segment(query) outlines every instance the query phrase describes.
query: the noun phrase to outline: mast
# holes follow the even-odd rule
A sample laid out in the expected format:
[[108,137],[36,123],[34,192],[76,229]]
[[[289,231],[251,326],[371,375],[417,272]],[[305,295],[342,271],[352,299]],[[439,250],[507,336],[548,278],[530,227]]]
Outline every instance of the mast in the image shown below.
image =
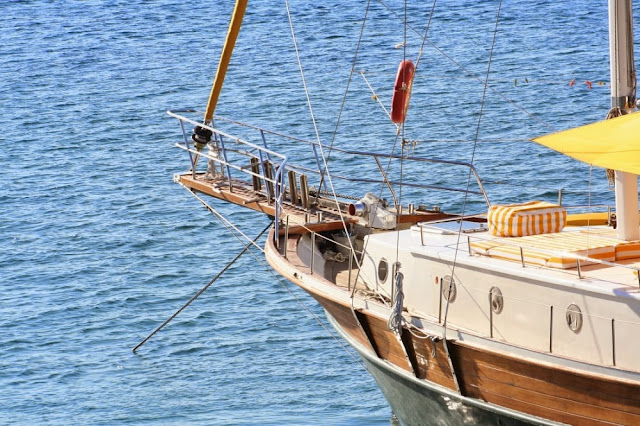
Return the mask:
[[246,8],[248,0],[236,0],[232,17],[229,26],[225,42],[218,66],[214,81],[211,90],[204,118],[204,123],[209,124],[212,120],[217,101],[222,88],[226,73],[241,25]]
[[[634,110],[636,97],[636,79],[634,61],[632,11],[631,0],[609,0],[609,29],[611,84],[611,110],[608,118],[626,114]],[[637,175],[619,171],[615,171],[615,190],[617,225],[617,238],[628,241],[640,239],[640,222],[638,206],[638,184]]]

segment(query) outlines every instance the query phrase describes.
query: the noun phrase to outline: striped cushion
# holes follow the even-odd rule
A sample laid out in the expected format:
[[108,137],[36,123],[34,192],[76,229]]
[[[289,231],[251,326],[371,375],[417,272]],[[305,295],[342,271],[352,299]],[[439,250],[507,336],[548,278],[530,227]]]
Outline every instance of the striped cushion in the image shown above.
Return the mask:
[[624,241],[618,239],[616,230],[611,228],[606,228],[602,229],[593,229],[580,231],[592,235],[597,235],[604,238],[608,238],[615,246],[615,258],[617,261],[640,258],[640,241]]
[[[616,260],[616,252],[615,241],[594,235],[589,235],[577,232],[563,232],[550,234],[529,236],[520,238],[505,240],[498,239],[475,242],[470,243],[472,250],[477,253],[497,258],[516,261],[524,260],[525,264],[539,265],[562,269],[575,268],[577,264],[575,255],[599,260],[610,261]],[[582,259],[579,263],[583,266],[594,263]],[[519,249],[522,248],[522,257]]]
[[553,233],[560,232],[564,227],[566,222],[567,214],[565,209],[557,205],[540,201],[527,202],[527,203],[507,205],[491,205],[488,212],[488,226],[490,233],[497,236],[508,237],[517,237],[547,233]]

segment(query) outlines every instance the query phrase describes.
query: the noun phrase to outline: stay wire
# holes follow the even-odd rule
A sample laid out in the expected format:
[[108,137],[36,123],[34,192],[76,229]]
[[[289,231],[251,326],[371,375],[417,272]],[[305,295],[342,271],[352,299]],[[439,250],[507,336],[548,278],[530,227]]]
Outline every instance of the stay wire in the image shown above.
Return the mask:
[[[331,157],[332,149],[336,139],[341,120],[350,86],[357,62],[360,49],[363,38],[364,31],[368,16],[370,5],[372,0],[369,0],[366,7],[364,16],[360,31],[360,33],[348,79],[347,78],[347,83],[338,114],[335,127],[331,137],[331,139],[328,150],[326,162],[328,163]],[[324,181],[324,175],[325,171],[323,170],[321,177],[319,189],[321,187]]]
[[[500,0],[498,6],[493,36],[484,84],[479,113],[476,129],[470,163],[472,166],[475,159],[475,155],[478,143],[477,143],[479,135],[484,109],[486,102],[486,96],[493,55],[497,37],[499,19],[501,10],[502,0]],[[459,250],[460,239],[462,232],[463,221],[461,218],[457,238],[451,274],[451,278],[448,284],[449,288],[444,317],[443,327],[444,338],[446,342],[447,324],[447,320],[450,304],[451,296],[451,288],[454,282],[456,263]],[[472,173],[470,168],[467,181],[465,195],[463,199],[462,212],[462,217],[464,217],[468,198],[468,193],[471,181]]]
[[427,40],[427,37],[432,20],[434,13],[437,1],[438,0],[434,0],[429,17],[429,18],[422,41],[419,53],[416,61],[415,68],[414,72],[417,73],[418,66],[423,55],[424,49],[425,44]]
[[[265,264],[264,260],[249,248],[249,251],[261,266],[273,276],[279,283],[308,313],[350,356],[355,362],[368,372],[366,367],[361,360],[355,357],[338,337],[327,327],[321,321],[302,300],[300,300],[284,282],[281,277],[276,274],[270,266]],[[246,235],[240,231],[238,227],[233,224],[221,214],[200,197],[196,195],[192,190],[188,190],[196,198],[211,212],[216,216],[227,229],[231,235],[235,237],[238,241],[243,242],[241,238],[248,239]],[[264,254],[265,250],[254,243],[249,243],[249,246],[253,245],[259,249]]]
[[[522,112],[551,131],[556,131],[556,129],[549,123],[536,116],[523,107],[518,104],[514,101],[501,93],[500,91],[489,85],[484,88],[491,91],[505,101],[510,104],[516,109]],[[467,68],[444,51],[433,42],[426,37],[426,42],[439,53],[470,77],[483,84],[482,79]],[[376,0],[392,14],[398,18],[398,13],[391,8],[382,0]],[[420,33],[409,24],[408,23],[407,27],[420,36]]]
[[240,253],[237,254],[221,271],[193,296],[179,309],[136,346],[132,350],[134,354],[143,345],[162,329],[202,294],[226,272],[251,246],[253,244],[273,225],[271,223],[261,231],[255,239],[247,244]]
[[[293,22],[289,6],[289,0],[284,0],[286,7],[293,42],[300,73],[308,105],[310,112],[317,141],[323,163],[324,170],[336,205],[336,209],[341,221],[345,235],[349,236],[349,231],[337,196],[331,175],[328,168],[327,159],[325,155],[312,107],[311,101],[303,69],[294,29]],[[352,252],[356,252],[350,237],[346,239]],[[355,258],[356,266],[360,269],[361,265],[357,257]],[[321,184],[317,189],[321,190]]]

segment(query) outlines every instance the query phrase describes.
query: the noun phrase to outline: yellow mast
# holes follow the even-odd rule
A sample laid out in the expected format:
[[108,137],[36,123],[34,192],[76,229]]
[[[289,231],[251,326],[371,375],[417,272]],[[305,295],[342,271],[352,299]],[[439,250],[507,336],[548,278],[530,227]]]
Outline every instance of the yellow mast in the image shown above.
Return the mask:
[[222,88],[226,73],[236,41],[242,22],[248,0],[236,0],[235,6],[228,30],[225,42],[209,98],[204,118],[204,123],[209,124],[213,117],[218,98]]

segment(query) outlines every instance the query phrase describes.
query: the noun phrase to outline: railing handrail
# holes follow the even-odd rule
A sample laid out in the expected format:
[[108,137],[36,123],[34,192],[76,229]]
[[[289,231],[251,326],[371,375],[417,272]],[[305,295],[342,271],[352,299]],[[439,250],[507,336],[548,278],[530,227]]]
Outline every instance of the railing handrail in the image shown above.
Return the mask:
[[[580,261],[627,269],[638,274],[638,284],[640,287],[640,268],[615,262],[580,255],[566,251],[561,251],[543,248],[535,248],[536,252],[542,253],[553,256],[559,256],[576,260],[577,268],[577,274],[581,279]],[[468,250],[471,251],[471,239],[482,242],[497,242],[501,245],[517,248],[521,250],[521,257],[525,251],[532,251],[531,247],[526,247],[516,243],[504,239],[498,240],[491,238],[483,238],[477,235],[477,233],[471,234],[462,232],[467,238]],[[416,224],[420,229],[421,237],[421,241],[424,241],[423,231],[425,226],[451,221],[460,220],[460,217],[450,218],[430,222],[424,221]],[[564,232],[580,232],[578,231],[561,231]],[[456,230],[448,230],[451,232],[456,233]],[[565,271],[565,269],[559,269],[559,271]],[[606,239],[607,237],[599,236]],[[524,259],[520,260],[524,263]]]
[[[222,148],[225,151],[222,137],[226,137],[236,142],[250,147],[256,150],[260,153],[266,153],[267,156],[271,155],[280,159],[280,164],[276,165],[276,169],[274,178],[270,180],[267,176],[257,175],[267,181],[273,182],[275,192],[274,196],[275,208],[275,237],[279,236],[280,214],[284,207],[283,203],[285,190],[283,188],[285,184],[283,170],[286,169],[288,156],[271,150],[266,147],[257,145],[240,138],[231,135],[215,128],[180,115],[173,111],[167,111],[168,115],[179,120],[182,128],[185,146],[177,145],[179,147],[186,150],[189,154],[192,162],[192,167],[194,166],[192,154],[196,154],[217,162],[227,167],[228,172],[230,175],[230,167],[250,175],[257,176],[253,171],[248,171],[229,162],[226,158],[226,153],[224,152],[224,159],[216,158],[209,155],[190,148],[188,143],[188,139],[183,124],[184,122],[210,130],[219,137]],[[185,110],[179,112],[196,112],[192,110]],[[229,175],[229,182],[231,186],[231,176]],[[195,167],[193,170],[195,174]]]
[[230,139],[234,140],[239,143],[246,145],[258,150],[278,157],[286,161],[287,156],[267,148],[256,145],[243,139],[229,134],[213,127],[179,115],[174,113],[173,111],[167,111],[168,115],[172,117],[176,118],[181,121],[185,122],[210,130],[216,134],[221,135]]
[[[224,117],[215,116],[213,120],[217,119],[229,122],[237,125],[284,138],[305,143],[310,145],[332,150],[355,156],[365,157],[403,159],[413,161],[466,167],[470,169],[474,176],[480,191],[470,191],[466,189],[461,189],[432,185],[416,184],[405,182],[389,182],[396,185],[408,186],[427,189],[455,192],[464,192],[477,195],[482,195],[487,205],[491,206],[482,182],[476,169],[471,163],[433,158],[412,156],[408,157],[381,153],[347,150],[336,147],[327,146],[316,141],[308,140],[287,135],[249,124],[232,120]],[[179,112],[199,113],[199,111],[190,109],[183,110],[171,110],[166,112],[171,116],[175,118],[181,119],[194,125],[202,126],[232,139],[237,139],[254,148],[261,148],[257,146],[223,132],[190,119],[178,115]],[[342,176],[333,176],[344,180],[367,183],[385,183],[385,180],[381,181],[372,180],[347,178]],[[269,150],[265,151],[264,146],[261,150],[280,156],[282,155]],[[320,175],[319,171],[309,169],[308,172]]]

